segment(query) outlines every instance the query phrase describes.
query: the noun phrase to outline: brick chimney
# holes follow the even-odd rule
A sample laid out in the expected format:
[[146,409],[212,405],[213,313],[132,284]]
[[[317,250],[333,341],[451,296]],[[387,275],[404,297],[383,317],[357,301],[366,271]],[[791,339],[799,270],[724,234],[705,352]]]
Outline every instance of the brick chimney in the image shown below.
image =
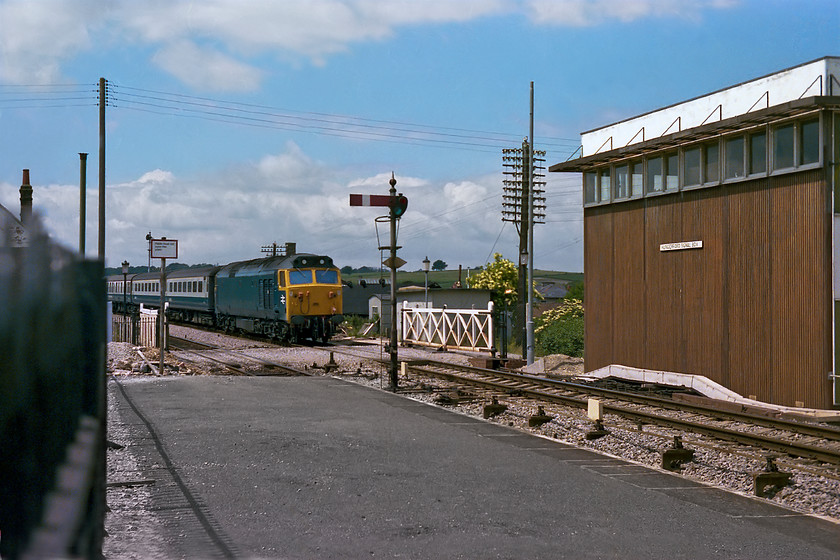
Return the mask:
[[32,194],[33,190],[30,184],[29,169],[23,169],[22,184],[20,188],[20,215],[22,224],[27,224],[31,219],[33,203],[33,198]]

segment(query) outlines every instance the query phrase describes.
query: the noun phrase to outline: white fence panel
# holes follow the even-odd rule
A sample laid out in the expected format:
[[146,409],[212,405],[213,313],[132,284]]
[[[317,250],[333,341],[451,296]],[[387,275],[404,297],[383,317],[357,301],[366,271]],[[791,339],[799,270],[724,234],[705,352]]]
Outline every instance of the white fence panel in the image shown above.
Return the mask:
[[157,333],[157,311],[150,313],[144,309],[139,315],[128,315],[130,316],[115,314],[112,317],[112,336],[111,340],[115,342],[128,342],[137,346],[156,347],[159,343]]
[[402,341],[413,344],[476,351],[490,351],[494,346],[494,328],[492,316],[492,302],[486,310],[462,309],[402,308]]

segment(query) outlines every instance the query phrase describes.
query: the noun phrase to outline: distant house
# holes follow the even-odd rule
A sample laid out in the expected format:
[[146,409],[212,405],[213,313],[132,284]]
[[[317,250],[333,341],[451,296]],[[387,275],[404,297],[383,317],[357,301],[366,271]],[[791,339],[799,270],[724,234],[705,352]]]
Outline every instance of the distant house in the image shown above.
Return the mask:
[[[366,316],[372,318],[373,314],[370,301],[374,298],[380,301],[383,294],[390,294],[390,283],[381,284],[377,282],[354,283],[351,285],[344,284],[342,291],[342,306],[344,315],[351,315]],[[381,305],[375,314],[381,314]]]
[[403,307],[422,307],[458,309],[487,309],[490,302],[492,291],[483,289],[469,289],[451,288],[429,289],[427,293],[424,287],[409,286],[399,289],[397,295],[397,304]]
[[542,282],[536,284],[536,289],[542,298],[536,301],[534,315],[539,316],[545,312],[556,307],[561,300],[568,294],[568,282]]

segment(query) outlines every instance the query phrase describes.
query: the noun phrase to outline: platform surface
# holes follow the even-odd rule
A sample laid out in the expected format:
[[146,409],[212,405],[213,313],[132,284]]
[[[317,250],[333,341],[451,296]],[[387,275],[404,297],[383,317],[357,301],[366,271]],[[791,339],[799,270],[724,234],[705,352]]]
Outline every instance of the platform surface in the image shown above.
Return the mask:
[[400,396],[327,377],[298,378],[177,377],[119,380],[131,403],[111,381],[109,392],[132,434],[133,448],[148,475],[159,481],[150,491],[173,555],[188,557],[287,558],[550,559],[564,558],[833,559],[840,557],[840,525],[689,481],[676,476],[524,433]]

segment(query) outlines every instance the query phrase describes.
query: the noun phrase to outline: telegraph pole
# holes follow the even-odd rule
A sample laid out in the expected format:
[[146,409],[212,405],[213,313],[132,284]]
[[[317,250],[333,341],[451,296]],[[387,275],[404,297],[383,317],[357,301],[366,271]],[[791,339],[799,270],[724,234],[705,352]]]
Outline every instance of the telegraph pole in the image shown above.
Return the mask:
[[106,130],[105,123],[105,108],[107,100],[106,78],[100,78],[99,85],[99,135],[100,139],[99,148],[99,226],[98,249],[98,256],[104,264],[105,260],[105,163]]
[[543,170],[545,151],[535,151],[533,142],[534,94],[533,82],[531,82],[530,93],[530,106],[529,135],[523,142],[521,148],[503,149],[503,163],[505,170],[502,220],[513,222],[516,226],[519,234],[518,285],[519,302],[515,328],[523,348],[523,355],[529,364],[533,363],[534,355],[533,298],[533,227],[535,223],[544,223],[545,217],[544,174],[539,170]]
[[79,252],[83,258],[85,253],[86,215],[86,197],[87,159],[88,153],[79,153],[80,159],[80,217],[79,240]]
[[531,80],[530,87],[530,115],[528,157],[528,164],[527,168],[528,178],[528,223],[527,248],[527,299],[526,326],[526,363],[530,365],[534,362],[534,330],[533,311],[534,307],[533,292],[533,225],[534,221],[529,218],[533,215],[534,205],[534,196],[532,187],[534,178],[534,84]]

